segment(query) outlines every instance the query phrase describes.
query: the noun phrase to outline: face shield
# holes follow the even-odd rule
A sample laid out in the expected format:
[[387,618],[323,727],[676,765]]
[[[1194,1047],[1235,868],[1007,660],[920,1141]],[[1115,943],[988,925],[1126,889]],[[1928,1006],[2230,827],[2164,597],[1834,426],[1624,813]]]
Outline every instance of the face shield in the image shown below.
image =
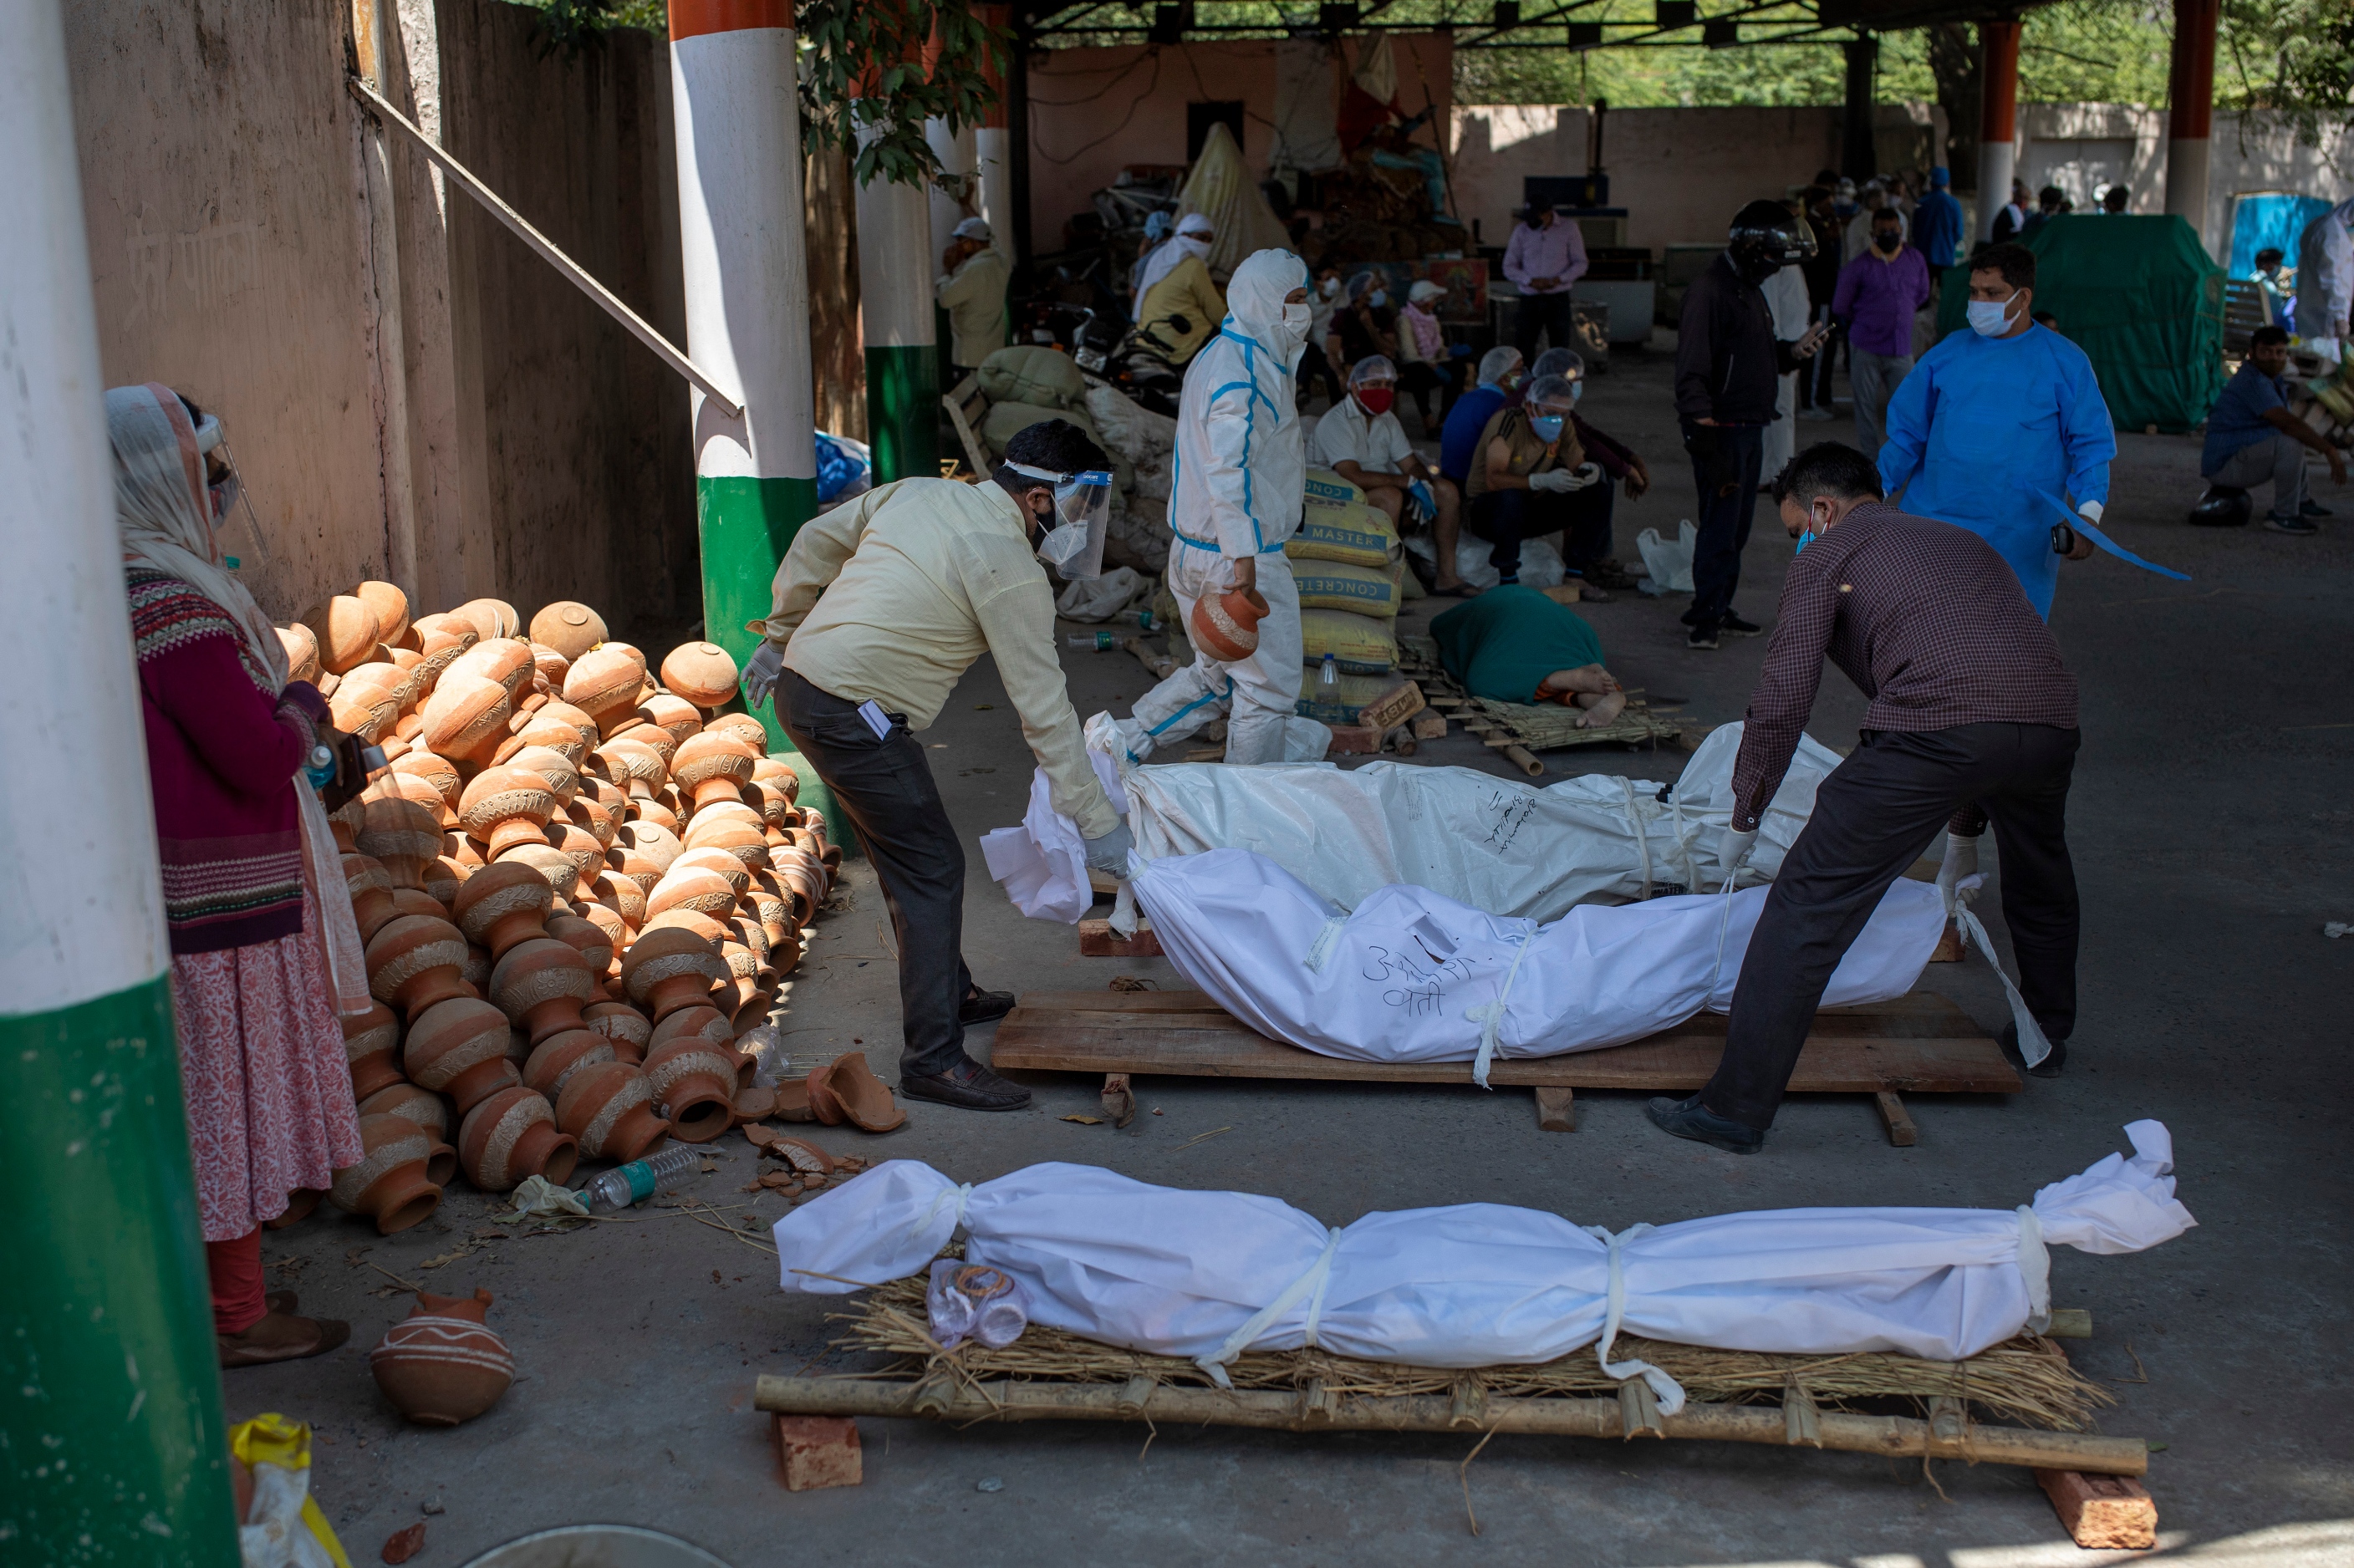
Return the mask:
[[1066,581],[1099,577],[1114,475],[1105,471],[1089,471],[1074,474],[1056,473],[1016,462],[1005,466],[1018,475],[1054,486],[1054,521],[1038,544],[1036,555]]
[[[257,568],[269,559],[265,538],[249,496],[245,493],[238,465],[227,443],[224,429],[217,414],[207,414],[195,429],[196,444],[207,465],[209,518],[225,566],[233,570]],[[214,458],[224,467],[223,477],[216,482],[210,480]]]

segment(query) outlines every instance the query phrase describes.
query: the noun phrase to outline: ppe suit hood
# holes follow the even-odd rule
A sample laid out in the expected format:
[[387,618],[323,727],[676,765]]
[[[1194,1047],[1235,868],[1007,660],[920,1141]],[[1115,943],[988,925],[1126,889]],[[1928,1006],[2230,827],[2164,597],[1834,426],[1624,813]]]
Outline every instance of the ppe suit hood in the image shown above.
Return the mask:
[[1267,352],[1283,355],[1287,367],[1296,364],[1304,350],[1304,341],[1294,341],[1284,335],[1282,319],[1285,298],[1292,290],[1308,287],[1310,280],[1305,263],[1291,251],[1269,249],[1253,253],[1235,269],[1227,290],[1229,318],[1238,331],[1257,341]]

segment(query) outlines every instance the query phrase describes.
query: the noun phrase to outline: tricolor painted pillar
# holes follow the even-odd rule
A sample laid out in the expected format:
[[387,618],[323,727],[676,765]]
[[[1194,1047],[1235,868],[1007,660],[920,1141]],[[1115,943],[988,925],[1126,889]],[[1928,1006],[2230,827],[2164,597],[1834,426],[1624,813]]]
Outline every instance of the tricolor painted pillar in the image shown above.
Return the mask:
[[[979,213],[991,227],[996,249],[1012,263],[1018,260],[1012,198],[1012,169],[1005,73],[999,69],[993,56],[984,55],[984,73],[991,96],[975,136],[975,160],[979,175]],[[985,5],[978,7],[980,18],[990,27],[1002,33],[1010,27],[1011,7],[1003,5]]]
[[[698,390],[691,393],[706,637],[743,662],[758,641],[745,626],[768,615],[773,576],[800,525],[817,512],[812,380],[793,14],[790,0],[669,0],[669,16],[688,355],[744,405],[742,418],[732,418]],[[762,711],[773,749],[790,746],[771,711]]]
[[[9,563],[0,590],[0,729],[16,764],[0,768],[0,1104],[7,1106],[8,1265],[0,1274],[0,1561],[30,1564],[148,1563],[236,1568],[240,1560],[228,1467],[222,1399],[168,988],[168,949],[116,517],[59,5],[53,0],[0,5],[0,145],[11,149],[13,217],[0,234],[0,546]],[[72,778],[70,802],[58,795],[58,768]]]
[[2186,218],[2204,241],[2208,202],[2209,158],[2219,0],[2174,0],[2175,26],[2169,75],[2168,158],[2165,191],[2165,212]]
[[1978,239],[1990,238],[1993,224],[2009,197],[2014,175],[2019,47],[2022,24],[2013,18],[1980,21],[1978,26],[1981,47],[1982,83],[1978,158]]
[[909,477],[938,477],[941,367],[936,331],[933,280],[939,274],[940,253],[932,245],[929,197],[922,185],[895,184],[879,176],[856,189],[862,332],[864,348],[869,437],[877,483]]

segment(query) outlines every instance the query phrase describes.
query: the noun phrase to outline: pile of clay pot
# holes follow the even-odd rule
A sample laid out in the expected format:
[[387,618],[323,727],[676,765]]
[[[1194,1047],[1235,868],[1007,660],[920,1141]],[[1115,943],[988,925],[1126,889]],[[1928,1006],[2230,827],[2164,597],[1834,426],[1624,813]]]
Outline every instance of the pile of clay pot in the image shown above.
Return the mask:
[[365,950],[374,1010],[344,1024],[366,1158],[338,1176],[330,1201],[392,1234],[427,1218],[459,1171],[479,1189],[504,1193],[535,1174],[565,1185],[580,1160],[633,1161],[670,1138],[701,1143],[775,1110],[773,1092],[753,1086],[755,1059],[734,1047],[739,1033],[764,1021],[840,863],[820,812],[797,806],[797,774],[768,755],[760,723],[716,709],[735,696],[737,669],[725,650],[704,641],[673,648],[654,670],[638,648],[609,640],[598,613],[577,602],[547,605],[525,625],[509,604],[484,599],[412,620],[399,588],[370,581],[280,630],[294,677],[319,684],[340,727],[384,748],[390,768],[331,818]]

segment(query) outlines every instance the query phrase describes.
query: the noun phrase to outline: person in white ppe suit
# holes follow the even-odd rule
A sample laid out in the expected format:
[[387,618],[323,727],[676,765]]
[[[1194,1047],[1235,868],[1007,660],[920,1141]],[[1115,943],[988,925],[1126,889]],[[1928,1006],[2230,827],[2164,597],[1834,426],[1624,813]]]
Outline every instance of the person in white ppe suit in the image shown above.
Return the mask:
[[1316,760],[1330,747],[1331,730],[1294,713],[1303,673],[1303,637],[1298,592],[1283,546],[1299,526],[1304,501],[1305,451],[1293,381],[1311,320],[1306,264],[1285,249],[1256,251],[1237,267],[1227,291],[1228,314],[1186,371],[1180,407],[1169,520],[1175,537],[1165,577],[1187,627],[1198,598],[1256,587],[1267,606],[1254,654],[1246,659],[1222,662],[1197,650],[1196,661],[1147,693],[1119,726],[1137,761],[1223,716],[1227,720],[1226,761],[1234,763]]
[[2331,360],[2341,361],[2347,356],[2350,311],[2354,311],[2354,200],[2349,200],[2314,217],[2300,234],[2293,327],[2304,345]]

